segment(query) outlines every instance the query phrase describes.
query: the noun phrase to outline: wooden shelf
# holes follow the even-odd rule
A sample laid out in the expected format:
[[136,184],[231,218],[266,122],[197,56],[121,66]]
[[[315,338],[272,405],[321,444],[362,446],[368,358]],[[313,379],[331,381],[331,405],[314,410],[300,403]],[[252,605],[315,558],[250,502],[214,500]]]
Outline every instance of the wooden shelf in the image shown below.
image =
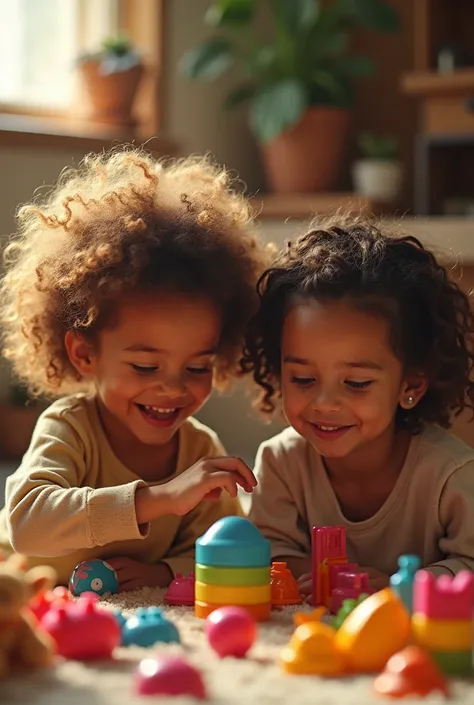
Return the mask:
[[164,137],[143,134],[139,131],[113,126],[82,121],[77,121],[58,118],[36,117],[14,114],[0,113],[0,147],[25,147],[72,150],[78,150],[83,152],[96,151],[123,143],[132,143],[139,146],[145,142],[148,150],[160,156],[175,155],[177,150],[176,145],[170,140]]
[[308,219],[314,215],[321,214],[329,214],[340,209],[345,211],[357,213],[361,212],[379,214],[388,211],[383,206],[363,196],[348,192],[336,192],[332,193],[294,194],[257,194],[251,198],[251,203],[259,219],[264,220],[293,218],[298,219]]
[[470,90],[474,90],[474,68],[468,68],[464,69],[459,69],[450,74],[443,74],[435,72],[411,72],[403,75],[401,81],[401,87],[404,92],[409,94],[424,95],[429,95],[453,93],[462,93]]

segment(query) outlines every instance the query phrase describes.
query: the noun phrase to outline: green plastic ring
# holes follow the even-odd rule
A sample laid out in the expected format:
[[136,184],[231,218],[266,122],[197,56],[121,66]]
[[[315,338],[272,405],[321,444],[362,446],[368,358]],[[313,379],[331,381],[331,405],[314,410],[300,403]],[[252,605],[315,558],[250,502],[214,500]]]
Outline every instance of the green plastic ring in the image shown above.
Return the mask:
[[241,568],[218,567],[196,564],[195,569],[195,577],[197,581],[211,585],[230,586],[234,587],[243,586],[261,586],[269,583],[270,579],[270,566],[261,567]]

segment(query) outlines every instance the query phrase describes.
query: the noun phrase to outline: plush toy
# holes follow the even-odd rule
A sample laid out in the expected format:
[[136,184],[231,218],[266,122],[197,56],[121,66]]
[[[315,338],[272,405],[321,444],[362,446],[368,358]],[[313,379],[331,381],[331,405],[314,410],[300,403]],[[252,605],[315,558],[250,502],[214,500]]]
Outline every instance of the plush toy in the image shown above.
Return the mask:
[[28,606],[31,599],[41,591],[51,588],[55,581],[55,572],[48,567],[38,567],[26,570],[26,560],[21,556],[15,554],[6,558],[0,554],[0,679],[5,678],[16,671],[43,667],[51,664],[54,652],[54,642],[42,629]]

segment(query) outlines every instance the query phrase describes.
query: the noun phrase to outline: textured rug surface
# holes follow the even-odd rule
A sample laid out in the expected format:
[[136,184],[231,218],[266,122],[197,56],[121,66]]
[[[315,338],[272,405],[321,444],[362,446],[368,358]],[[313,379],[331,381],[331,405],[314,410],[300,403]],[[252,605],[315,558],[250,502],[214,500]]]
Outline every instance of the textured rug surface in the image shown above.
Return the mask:
[[[207,645],[203,632],[203,622],[195,618],[191,608],[165,608],[167,615],[179,629],[182,643],[178,645],[158,645],[149,650],[133,647],[118,649],[113,662],[85,664],[76,662],[59,662],[53,669],[9,680],[0,684],[0,703],[10,705],[143,705],[149,702],[172,702],[178,705],[197,702],[189,698],[172,698],[138,697],[133,694],[133,674],[140,660],[161,651],[179,652],[202,671],[210,702],[219,705],[364,705],[383,702],[371,694],[372,677],[366,677],[328,680],[315,677],[299,677],[285,675],[276,662],[280,650],[288,641],[294,628],[290,609],[274,613],[269,623],[260,625],[257,641],[246,659],[219,659]],[[102,604],[109,608],[119,608],[131,614],[136,608],[161,604],[163,593],[156,589],[144,589],[139,591],[115,596]],[[453,683],[453,696],[450,701],[474,705],[474,682],[459,681]],[[424,699],[424,703],[447,702],[438,697]],[[401,701],[406,705],[419,701],[408,699]]]

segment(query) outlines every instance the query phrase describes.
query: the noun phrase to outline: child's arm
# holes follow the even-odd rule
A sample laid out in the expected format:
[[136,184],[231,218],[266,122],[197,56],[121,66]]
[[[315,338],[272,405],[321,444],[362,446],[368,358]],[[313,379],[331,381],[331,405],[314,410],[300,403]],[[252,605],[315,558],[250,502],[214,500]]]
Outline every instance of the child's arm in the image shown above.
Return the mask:
[[439,549],[447,557],[427,567],[430,571],[437,575],[443,574],[454,575],[460,571],[466,569],[474,571],[474,461],[470,461],[452,473],[441,490],[437,518],[444,528],[444,533],[439,542]]
[[37,424],[30,447],[19,469],[6,481],[6,498],[7,518],[10,542],[14,550],[27,555],[48,557],[65,555],[79,549],[101,546],[114,541],[142,538],[147,532],[147,527],[137,524],[135,508],[136,489],[146,484],[140,480],[119,486],[95,489],[84,485],[87,480],[86,469],[90,446],[81,426],[54,411],[46,410]]
[[252,504],[249,518],[271,543],[272,560],[282,560],[286,562],[296,578],[311,570],[311,533],[306,521],[298,509],[298,500],[291,489],[292,485],[291,468],[283,452],[276,454],[269,441],[260,447],[256,457],[255,472],[258,484],[252,495]]

